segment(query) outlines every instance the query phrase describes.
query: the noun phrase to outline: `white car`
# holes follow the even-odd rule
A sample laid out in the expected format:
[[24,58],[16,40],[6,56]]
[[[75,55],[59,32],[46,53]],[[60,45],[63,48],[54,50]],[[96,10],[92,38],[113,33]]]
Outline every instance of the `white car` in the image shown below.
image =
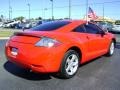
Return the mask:
[[114,25],[112,29],[113,31],[120,32],[120,25]]
[[0,23],[0,27],[3,27],[3,23],[1,21]]
[[20,23],[20,21],[12,21],[7,23],[3,26],[6,28],[9,28],[13,26],[15,24]]

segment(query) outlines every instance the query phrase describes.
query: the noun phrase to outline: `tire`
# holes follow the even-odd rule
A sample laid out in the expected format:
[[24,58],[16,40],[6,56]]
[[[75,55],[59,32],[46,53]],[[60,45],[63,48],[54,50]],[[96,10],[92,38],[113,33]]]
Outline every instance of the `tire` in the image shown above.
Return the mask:
[[76,51],[72,50],[70,50],[66,52],[61,65],[60,71],[60,75],[59,76],[65,79],[67,79],[71,78],[77,73],[79,66],[79,58],[80,60],[79,55]]
[[112,56],[114,54],[115,46],[115,42],[113,40],[110,44],[108,51],[106,55],[107,56]]

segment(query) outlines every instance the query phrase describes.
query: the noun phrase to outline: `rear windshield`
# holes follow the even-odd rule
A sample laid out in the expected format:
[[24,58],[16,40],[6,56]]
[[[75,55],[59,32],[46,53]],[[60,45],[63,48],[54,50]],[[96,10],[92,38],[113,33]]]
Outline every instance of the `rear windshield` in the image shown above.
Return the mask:
[[39,25],[35,27],[31,28],[31,30],[36,31],[52,31],[62,27],[70,23],[69,21],[52,21],[50,22],[49,22]]

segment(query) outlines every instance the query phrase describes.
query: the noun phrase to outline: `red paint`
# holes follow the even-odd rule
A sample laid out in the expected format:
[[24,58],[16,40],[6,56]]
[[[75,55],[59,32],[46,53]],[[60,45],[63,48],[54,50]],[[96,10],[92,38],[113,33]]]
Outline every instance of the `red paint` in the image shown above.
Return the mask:
[[[27,31],[23,32],[26,36],[12,36],[8,42],[6,44],[5,48],[6,56],[8,59],[10,61],[18,65],[24,67],[22,68],[27,68],[32,70],[35,72],[49,73],[50,72],[58,72],[63,58],[65,53],[69,48],[74,47],[74,46],[79,48],[80,49],[82,54],[82,58],[81,63],[84,63],[91,60],[92,59],[105,54],[107,52],[112,39],[115,38],[113,34],[107,33],[102,37],[100,34],[94,34],[82,33],[72,32],[72,31],[75,27],[84,23],[86,22],[84,21],[70,21],[73,23],[71,23],[66,26],[55,31],[43,32],[45,31]],[[57,40],[61,42],[61,44],[54,47],[55,46],[48,48],[50,47],[39,47],[34,45],[44,36]],[[11,48],[14,48],[18,49],[18,55],[15,56],[11,54]],[[32,36],[28,36],[29,35],[34,35]]]

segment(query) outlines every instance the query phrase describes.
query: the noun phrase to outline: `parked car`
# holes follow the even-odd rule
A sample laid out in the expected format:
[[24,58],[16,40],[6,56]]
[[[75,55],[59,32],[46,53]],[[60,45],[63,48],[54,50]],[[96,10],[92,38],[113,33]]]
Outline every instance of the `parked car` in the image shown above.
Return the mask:
[[0,22],[0,27],[3,27],[3,22]]
[[116,40],[115,36],[111,33],[105,32],[95,24],[91,23],[86,24],[86,21],[80,20],[73,20],[67,21],[55,21],[42,24],[38,26],[32,28],[23,32],[19,32],[14,34],[6,44],[5,49],[6,56],[10,62],[12,62],[24,68],[29,69],[34,72],[47,73],[59,73],[60,76],[64,78],[70,78],[74,76],[77,72],[80,65],[94,59],[94,58],[98,57],[102,55],[112,56],[114,52],[116,41]]
[[33,27],[37,26],[37,22],[33,21],[35,22],[31,22],[31,27]]
[[6,28],[15,28],[16,24],[20,23],[20,21],[8,21],[10,22],[6,22],[3,27]]
[[30,29],[32,26],[32,24],[28,22],[29,23],[25,23],[24,29]]
[[36,25],[36,26],[42,24],[42,21],[38,21]]
[[113,32],[116,33],[120,33],[120,25],[114,25],[112,29]]
[[51,20],[41,20],[37,22],[36,26],[42,24],[53,21]]
[[7,21],[6,23],[5,21],[3,27],[5,28],[9,28],[10,27],[10,23],[15,22],[13,21]]
[[28,22],[23,22],[16,25],[17,30],[18,29],[28,29],[32,27],[32,23]]
[[111,32],[113,27],[113,24],[108,22],[99,22],[96,24],[102,28],[102,29],[107,30],[109,31],[107,32]]

